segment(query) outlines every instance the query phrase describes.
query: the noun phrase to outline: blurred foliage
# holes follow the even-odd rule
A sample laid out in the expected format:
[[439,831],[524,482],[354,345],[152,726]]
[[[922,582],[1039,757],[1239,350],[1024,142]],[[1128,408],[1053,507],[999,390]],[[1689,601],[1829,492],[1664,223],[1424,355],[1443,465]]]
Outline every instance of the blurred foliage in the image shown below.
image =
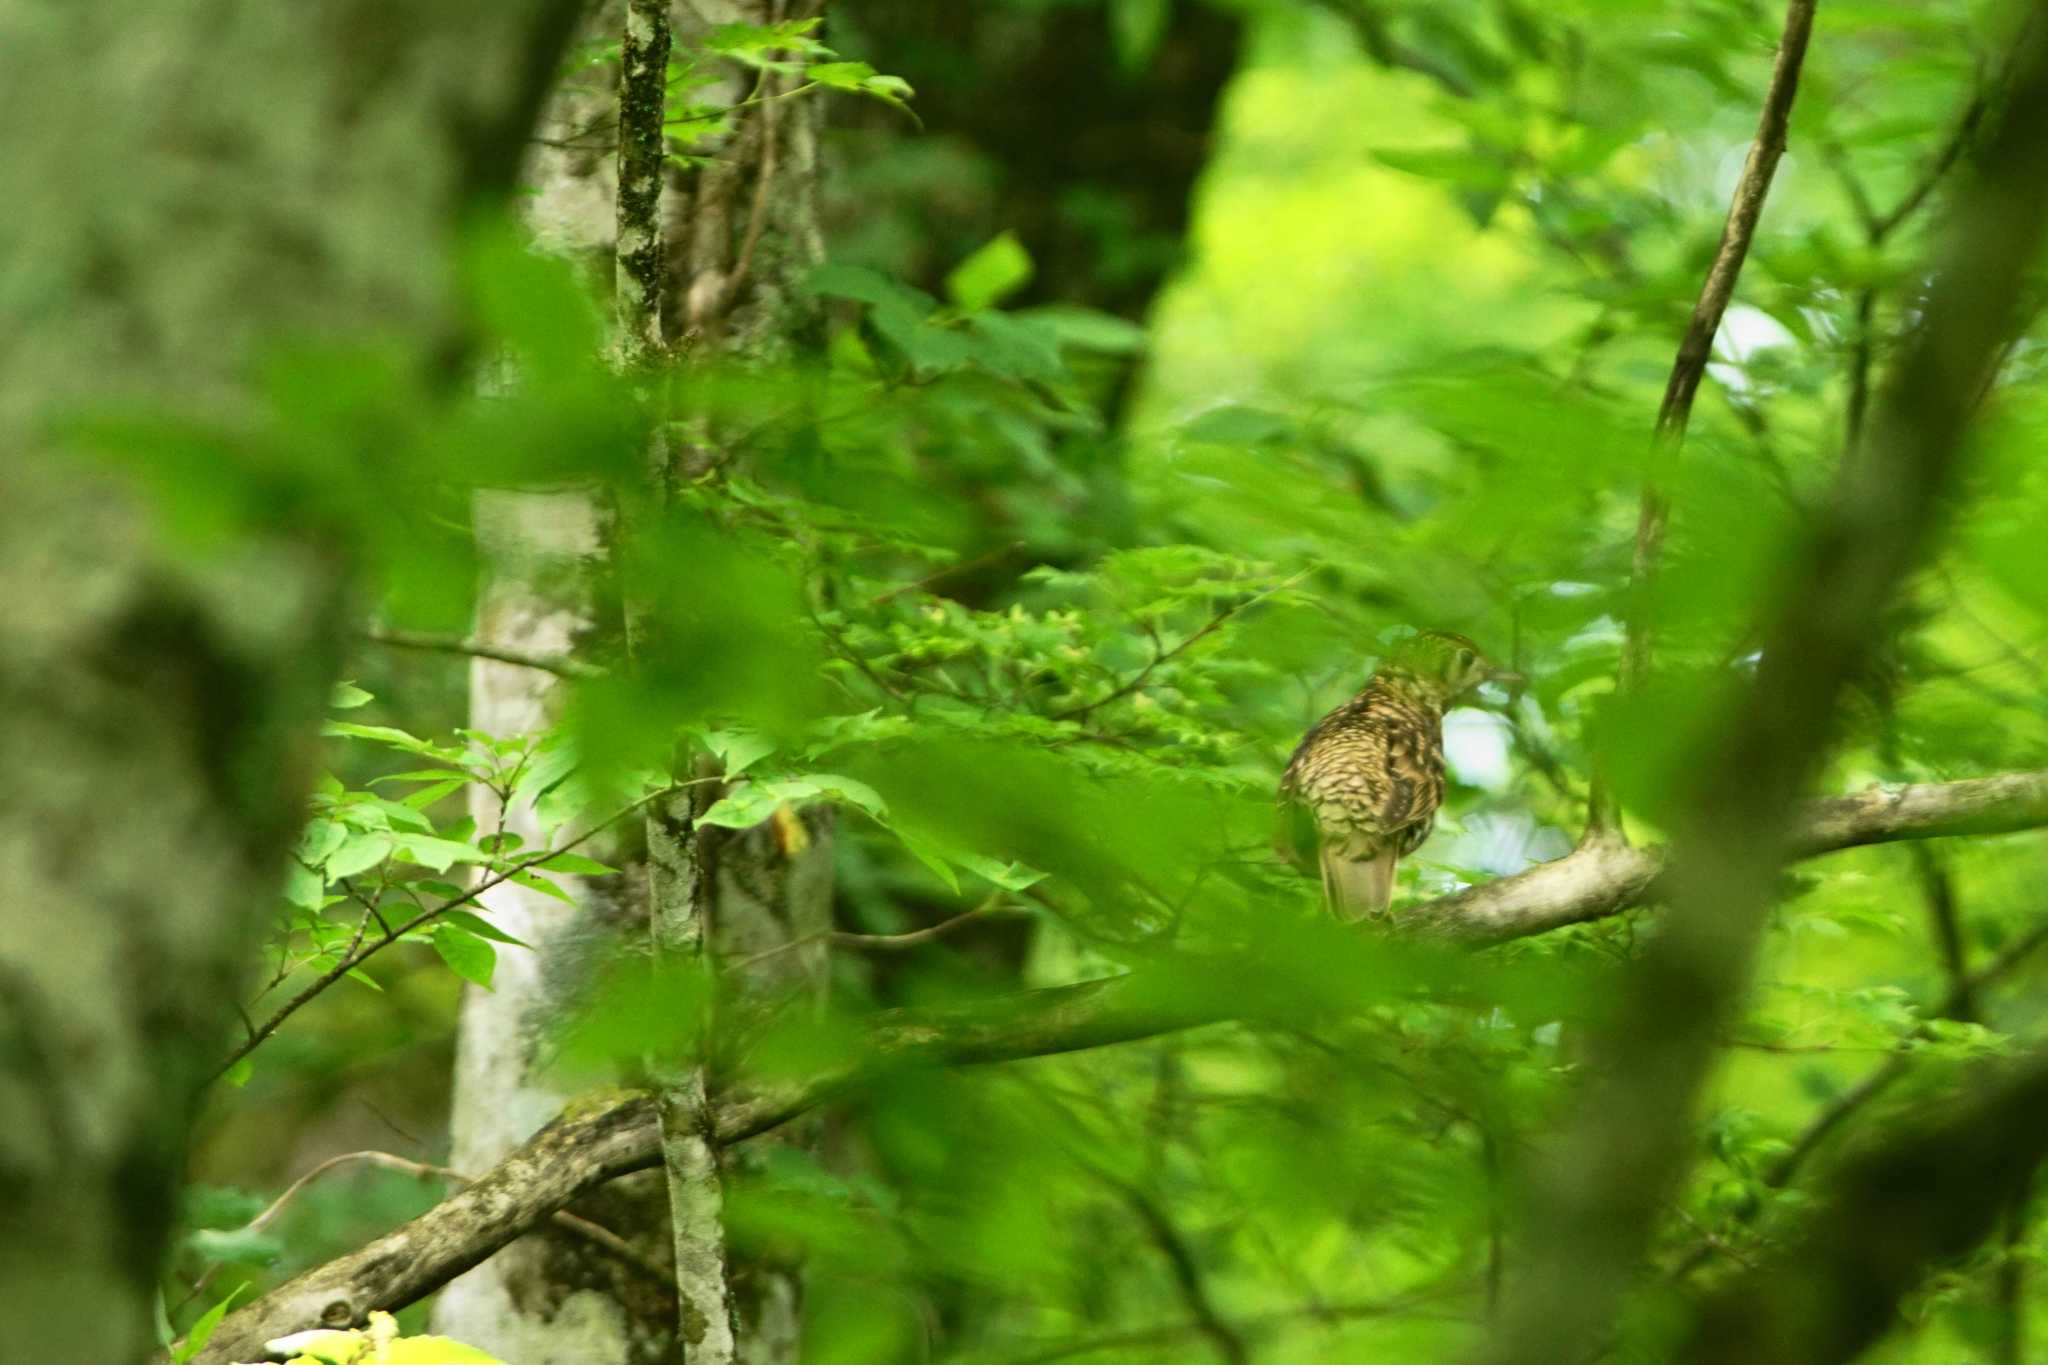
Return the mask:
[[[1267,852],[1274,781],[1301,730],[1366,679],[1388,630],[1410,624],[1461,630],[1529,681],[1450,718],[1448,804],[1397,896],[1420,899],[1556,857],[1579,835],[1595,762],[1612,774],[1635,834],[1656,839],[1753,655],[1752,626],[1848,442],[1859,394],[1912,320],[1943,189],[1886,229],[2000,66],[2007,10],[1974,0],[1826,4],[1784,162],[1681,457],[1665,470],[1675,514],[1657,591],[1658,673],[1639,697],[1613,697],[1641,477],[1657,400],[1751,132],[1779,16],[1756,0],[1040,1],[954,7],[936,50],[888,51],[888,6],[847,0],[854,68],[802,51],[811,80],[860,85],[937,60],[966,88],[1011,33],[1079,25],[1138,90],[1186,43],[1236,64],[1205,140],[1185,238],[1106,198],[1104,164],[1033,166],[1032,221],[1004,222],[1006,177],[1024,174],[921,100],[926,129],[853,117],[840,137],[861,224],[809,285],[832,318],[827,347],[774,370],[693,355],[652,405],[605,369],[602,322],[567,270],[485,226],[466,245],[459,282],[492,372],[444,393],[395,381],[412,338],[336,338],[267,359],[258,410],[79,414],[81,437],[143,478],[187,552],[205,556],[245,525],[297,524],[363,566],[365,598],[390,626],[462,634],[472,599],[471,489],[587,483],[618,506],[616,554],[659,648],[627,653],[623,621],[599,631],[557,726],[503,737],[462,729],[457,669],[363,645],[332,748],[270,945],[273,988],[297,991],[379,920],[453,902],[357,980],[387,989],[425,973],[430,1005],[350,1014],[345,981],[257,1049],[207,1121],[206,1178],[273,1189],[290,1174],[227,1135],[273,1120],[310,1154],[332,1150],[291,1086],[389,1066],[390,1029],[452,1025],[448,971],[483,985],[511,943],[469,905],[460,875],[605,875],[585,854],[518,848],[458,813],[461,783],[553,801],[550,824],[587,826],[693,770],[721,780],[707,823],[740,827],[809,801],[841,806],[836,917],[843,932],[893,935],[978,910],[977,922],[904,953],[835,953],[830,1021],[749,1020],[754,1067],[816,1065],[872,1010],[1137,971],[1194,1001],[1259,1002],[1259,1023],[1003,1066],[896,1076],[848,1101],[823,1154],[778,1147],[735,1163],[730,1229],[741,1247],[808,1257],[806,1360],[1444,1359],[1471,1345],[1517,1248],[1502,1236],[1530,1154],[1572,1096],[1581,1040],[1655,917],[1636,913],[1469,955],[1344,936],[1320,920],[1315,888]],[[1864,1141],[1952,1082],[1960,1065],[2039,1031],[2021,973],[1984,994],[1976,1020],[1934,1020],[1947,986],[1915,857],[1892,845],[1791,869],[1756,986],[1699,1122],[1699,1159],[1654,1249],[1659,1269],[1707,1246],[1703,1282],[1780,1237],[1804,1199],[1769,1174],[1804,1128],[1871,1068],[1908,1054],[1910,1078],[1846,1127]],[[1987,402],[1966,507],[1895,612],[1879,663],[1845,701],[1829,789],[2048,766],[2041,344],[2030,328]],[[253,1194],[196,1188],[168,1295],[183,1328],[210,1302],[190,1285],[214,1266],[257,1289],[359,1235],[353,1200],[255,1236]],[[1973,963],[2038,923],[2043,841],[2024,835],[1935,847]],[[1931,1282],[1878,1359],[1953,1361],[2000,1339],[1999,1269],[2048,1247],[2032,1228]],[[570,1025],[572,1065],[631,1059],[699,1014],[685,993],[604,1000]],[[658,515],[637,477],[651,410],[707,458]],[[1066,117],[1056,96],[995,67],[1025,123]],[[1669,1304],[1649,1302],[1616,1357],[1651,1360]],[[948,236],[930,233],[950,194],[977,200]],[[413,1074],[409,1112],[438,1121],[432,1079]],[[745,62],[813,39],[688,56]]]

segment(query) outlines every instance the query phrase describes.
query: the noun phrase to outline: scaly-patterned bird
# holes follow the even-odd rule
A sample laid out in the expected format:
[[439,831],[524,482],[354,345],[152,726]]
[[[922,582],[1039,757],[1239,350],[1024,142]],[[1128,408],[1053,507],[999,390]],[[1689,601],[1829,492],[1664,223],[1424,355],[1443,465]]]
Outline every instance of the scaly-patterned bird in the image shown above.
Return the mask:
[[1430,834],[1444,791],[1442,722],[1445,708],[1496,673],[1472,641],[1456,634],[1430,631],[1406,637],[1393,646],[1363,690],[1316,722],[1294,751],[1279,787],[1284,823],[1279,852],[1291,861],[1311,822],[1318,837],[1322,882],[1330,909],[1347,922],[1382,914],[1389,908],[1397,860],[1418,848]]

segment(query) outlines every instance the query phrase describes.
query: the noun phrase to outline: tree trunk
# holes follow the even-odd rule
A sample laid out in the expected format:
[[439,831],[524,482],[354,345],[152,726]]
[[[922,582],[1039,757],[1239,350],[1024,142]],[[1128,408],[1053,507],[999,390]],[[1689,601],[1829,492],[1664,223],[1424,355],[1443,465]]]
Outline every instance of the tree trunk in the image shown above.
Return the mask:
[[10,7],[0,22],[0,107],[17,133],[0,144],[0,309],[10,320],[0,351],[9,379],[0,404],[0,592],[0,883],[0,1191],[9,1231],[0,1242],[0,1339],[10,1360],[132,1361],[151,1347],[151,1310],[195,1101],[229,1042],[227,1021],[276,896],[317,754],[315,734],[339,656],[343,555],[301,527],[243,524],[175,554],[126,492],[71,461],[71,417],[117,403],[163,409],[200,402],[223,422],[261,421],[241,379],[284,335],[450,334],[445,282],[452,225],[479,190],[501,190],[566,26],[548,0],[230,6],[186,0],[143,6],[72,0]]
[[[500,884],[481,899],[491,921],[533,948],[501,951],[491,990],[466,987],[459,1021],[451,1119],[451,1166],[465,1172],[488,1170],[555,1116],[572,1097],[545,1076],[547,1033],[607,955],[644,934],[645,901],[634,877],[595,881],[560,876],[575,907],[513,883]],[[521,1365],[661,1365],[676,1358],[672,1288],[556,1229],[543,1227],[449,1284],[434,1303],[433,1329]],[[474,501],[473,522],[484,576],[472,635],[479,642],[548,657],[567,657],[618,626],[600,616],[607,589],[609,528],[593,488],[483,490]],[[529,147],[522,178],[531,189],[523,216],[536,247],[586,267],[586,278],[600,281],[612,248],[616,158],[603,149],[618,107],[614,86],[599,71],[555,86],[540,120],[544,141]],[[539,734],[557,718],[567,684],[551,673],[479,659],[471,667],[470,726],[500,736]],[[624,1178],[576,1205],[577,1212],[625,1238],[659,1263],[668,1240],[659,1178],[644,1174]],[[542,834],[531,807],[500,811],[494,794],[477,787],[470,797],[479,832],[503,827],[535,847]],[[621,33],[626,7],[622,0],[585,5],[578,38],[598,43]]]
[[[680,231],[673,237],[668,335],[685,365],[693,355],[721,354],[772,364],[819,342],[821,315],[799,283],[823,258],[819,145],[825,105],[815,97],[774,98],[794,86],[790,77],[766,76],[758,105],[743,114],[722,148],[683,185]],[[701,826],[693,831],[696,892],[715,961],[757,960],[735,983],[742,999],[823,1005],[828,976],[824,943],[780,952],[795,940],[815,937],[831,926],[833,813],[819,808],[795,819],[790,812],[745,832]],[[737,1331],[737,1359],[747,1365],[784,1365],[797,1359],[802,1327],[800,1267],[765,1255],[730,1254],[722,1260]],[[763,24],[789,17],[778,0],[684,0],[674,11],[676,47],[692,48],[711,27],[729,22]],[[721,447],[720,432],[699,429],[700,449],[671,451],[669,459],[687,463]],[[689,1178],[690,1151],[673,1150],[672,1189]],[[733,77],[723,96],[736,103],[747,90]],[[713,1162],[722,1167],[731,1157],[702,1142]],[[762,1143],[745,1152],[749,1164],[761,1161]],[[776,1141],[807,1141],[801,1132],[779,1134]],[[671,1149],[679,1125],[664,1123]],[[678,1225],[679,1249],[690,1230]]]
[[[687,345],[746,346],[751,355],[777,355],[812,325],[791,284],[817,260],[815,100],[793,114],[770,102],[773,118],[746,115],[718,165],[654,204],[645,193],[646,147],[626,146],[627,167],[578,131],[621,124],[616,87],[557,90],[543,123],[550,139],[573,147],[538,146],[529,163],[527,221],[539,246],[576,257],[616,287],[623,357],[629,365],[662,364],[663,334],[677,338],[675,310],[704,261],[718,283],[701,290]],[[494,921],[537,949],[502,953],[492,992],[467,991],[459,1030],[453,1166],[484,1170],[555,1115],[568,1099],[535,1076],[542,1027],[568,1004],[583,959],[645,941],[660,902],[686,905],[717,954],[745,957],[830,926],[831,812],[752,831],[692,830],[692,801],[679,797],[647,821],[648,864],[616,891],[582,885],[577,911],[518,887],[499,886],[485,904]],[[674,1361],[679,1322],[685,1360],[794,1361],[801,1323],[795,1267],[726,1257],[719,1201],[723,1153],[687,1138],[687,1114],[673,1114],[681,1182],[651,1172],[616,1182],[582,1212],[661,1257],[672,1234],[683,1267],[676,1284],[652,1295],[645,1274],[592,1257],[588,1246],[545,1231],[527,1237],[451,1284],[436,1302],[434,1329],[524,1364]],[[478,530],[489,575],[475,632],[478,640],[531,653],[560,654],[597,629],[598,579],[609,571],[592,494],[569,489],[494,493],[478,500]],[[479,661],[472,673],[472,725],[503,735],[544,727],[559,680],[547,674]],[[750,988],[823,997],[824,965],[821,946],[778,953],[747,973]],[[625,36],[629,68],[648,39],[644,0],[608,0],[587,15],[585,37]],[[671,9],[679,47],[701,37],[711,24],[767,18],[766,9],[679,3]],[[666,249],[651,261],[638,225],[651,218]],[[532,839],[531,812],[513,812],[508,827]],[[476,812],[480,830],[495,826],[495,806]],[[687,238],[688,258],[669,254]]]
[[[466,988],[460,1017],[451,1122],[452,1168],[470,1173],[488,1170],[557,1114],[571,1097],[543,1076],[549,1025],[569,1006],[591,968],[614,946],[639,934],[643,911],[630,879],[557,878],[576,906],[510,882],[497,885],[481,899],[491,921],[534,949],[501,951],[492,989]],[[673,1358],[673,1304],[667,1287],[640,1270],[550,1226],[521,1239],[444,1289],[433,1311],[435,1330],[524,1365],[583,1362],[653,1365]],[[595,499],[584,489],[486,491],[475,500],[475,528],[486,574],[475,629],[477,641],[555,657],[568,656],[599,626],[598,605],[604,571],[602,526]],[[554,719],[564,683],[551,673],[478,659],[471,670],[471,726],[498,735],[536,734]],[[630,1176],[577,1205],[577,1211],[656,1256],[666,1239],[658,1179]],[[470,802],[480,832],[503,828],[537,848],[543,834],[530,806],[501,811],[492,792],[476,787]]]

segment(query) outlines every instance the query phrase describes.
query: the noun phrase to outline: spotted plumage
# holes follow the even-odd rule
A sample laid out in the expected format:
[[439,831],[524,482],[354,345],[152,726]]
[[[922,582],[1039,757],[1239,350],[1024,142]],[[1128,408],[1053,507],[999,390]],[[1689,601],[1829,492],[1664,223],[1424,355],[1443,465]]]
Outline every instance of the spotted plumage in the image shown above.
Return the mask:
[[1495,673],[1470,640],[1445,632],[1424,632],[1398,641],[1364,689],[1317,721],[1294,751],[1279,787],[1284,815],[1281,854],[1292,857],[1311,835],[1316,839],[1324,891],[1331,908],[1346,921],[1382,914],[1390,904],[1396,863],[1428,838],[1444,793],[1442,722],[1446,707]]

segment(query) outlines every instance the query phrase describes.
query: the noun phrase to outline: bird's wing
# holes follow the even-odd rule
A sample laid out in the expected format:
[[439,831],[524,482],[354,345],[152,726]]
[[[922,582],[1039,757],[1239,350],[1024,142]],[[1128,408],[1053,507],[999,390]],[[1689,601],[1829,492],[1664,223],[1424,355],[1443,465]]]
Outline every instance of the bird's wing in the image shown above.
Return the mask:
[[1282,861],[1299,867],[1314,854],[1318,840],[1317,822],[1312,810],[1301,799],[1299,793],[1291,791],[1283,785],[1276,808],[1273,845],[1276,856]]
[[1408,830],[1421,825],[1425,833],[1442,801],[1444,781],[1439,740],[1426,726],[1397,722],[1384,730],[1384,793],[1378,807],[1379,818],[1387,830]]

